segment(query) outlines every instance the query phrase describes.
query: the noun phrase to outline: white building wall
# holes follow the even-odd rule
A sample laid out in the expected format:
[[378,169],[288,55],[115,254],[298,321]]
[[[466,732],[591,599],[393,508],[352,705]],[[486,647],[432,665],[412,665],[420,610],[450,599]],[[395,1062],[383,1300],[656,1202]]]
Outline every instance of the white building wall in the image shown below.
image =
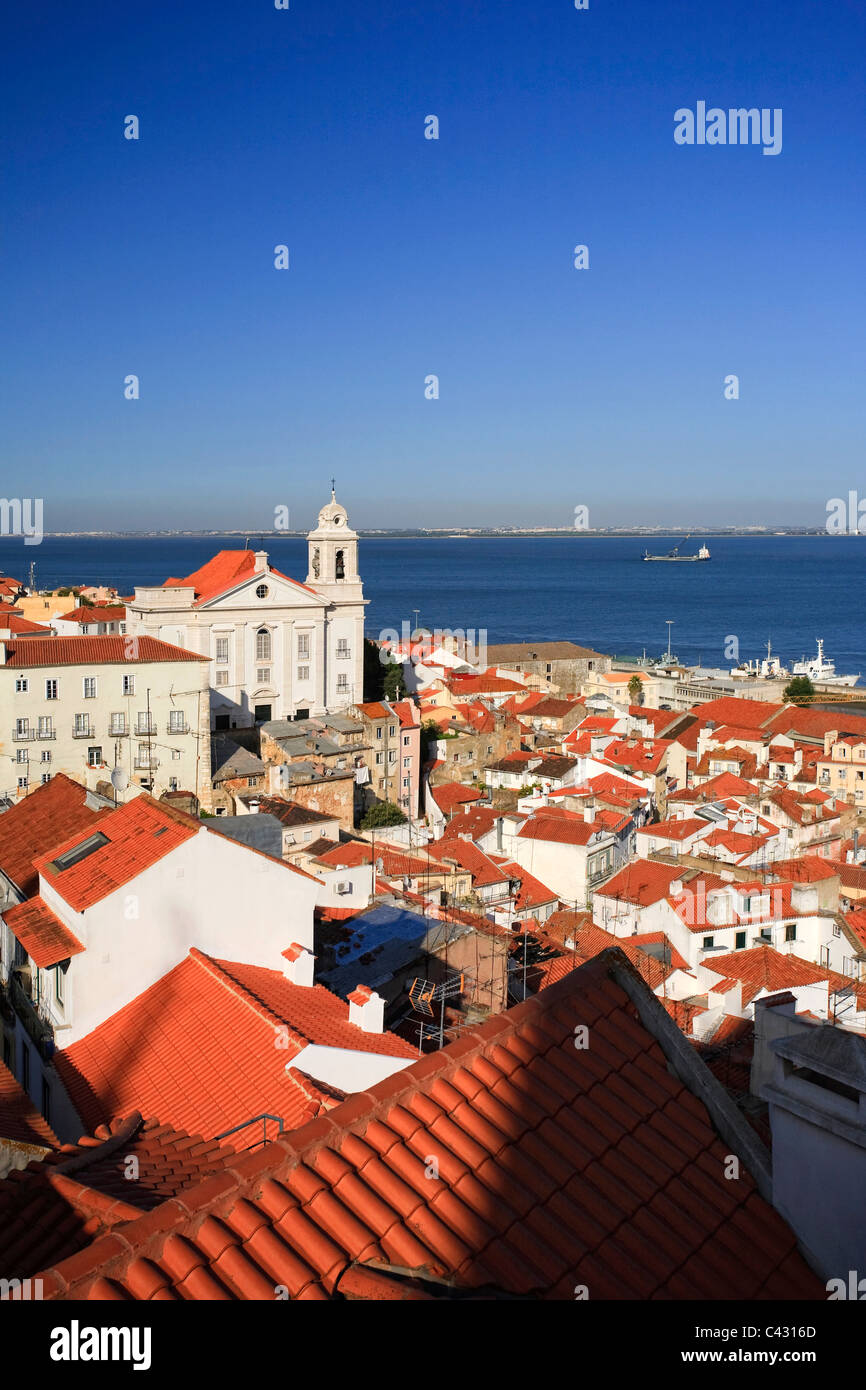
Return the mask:
[[57,1038],[64,1048],[85,1035],[157,981],[182,960],[192,945],[211,956],[281,970],[284,964],[282,953],[293,941],[313,951],[313,910],[320,887],[317,880],[204,828],[157,863],[83,913],[77,913],[41,878],[40,891],[45,901],[85,945],[85,952],[73,957],[66,978],[66,1020],[72,1025]]

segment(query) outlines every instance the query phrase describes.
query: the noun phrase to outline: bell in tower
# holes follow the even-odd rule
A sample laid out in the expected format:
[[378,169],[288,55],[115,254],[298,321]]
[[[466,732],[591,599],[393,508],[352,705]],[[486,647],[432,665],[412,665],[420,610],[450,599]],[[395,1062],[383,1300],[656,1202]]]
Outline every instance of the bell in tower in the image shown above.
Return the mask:
[[316,529],[308,534],[308,568],[307,583],[330,598],[344,597],[349,598],[361,598],[361,582],[357,567],[358,535],[349,527],[346,509],[337,501],[334,485],[332,480],[331,499],[319,512]]

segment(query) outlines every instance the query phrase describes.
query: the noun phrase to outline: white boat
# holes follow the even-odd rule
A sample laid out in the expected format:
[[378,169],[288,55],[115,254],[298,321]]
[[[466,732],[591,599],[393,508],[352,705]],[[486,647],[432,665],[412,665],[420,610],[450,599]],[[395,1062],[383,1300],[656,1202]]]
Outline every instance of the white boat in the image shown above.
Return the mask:
[[792,676],[805,676],[814,682],[816,681],[851,687],[856,686],[860,673],[853,675],[840,675],[836,673],[834,661],[824,658],[823,649],[823,639],[816,639],[818,648],[817,658],[807,660],[804,656],[800,662],[794,663],[792,670]]
[[750,660],[731,670],[731,676],[744,678],[746,677],[773,680],[787,679],[791,673],[783,667],[778,657],[773,656],[771,650],[771,641],[767,643],[767,657],[758,662],[757,660]]

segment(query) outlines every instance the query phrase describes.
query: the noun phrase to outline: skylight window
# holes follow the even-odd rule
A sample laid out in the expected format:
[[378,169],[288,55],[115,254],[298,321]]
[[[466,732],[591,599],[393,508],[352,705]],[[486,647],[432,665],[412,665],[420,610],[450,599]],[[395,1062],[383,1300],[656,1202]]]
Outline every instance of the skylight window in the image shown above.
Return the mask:
[[97,832],[51,861],[50,867],[56,872],[61,872],[77,864],[110,842],[107,836],[101,832]]

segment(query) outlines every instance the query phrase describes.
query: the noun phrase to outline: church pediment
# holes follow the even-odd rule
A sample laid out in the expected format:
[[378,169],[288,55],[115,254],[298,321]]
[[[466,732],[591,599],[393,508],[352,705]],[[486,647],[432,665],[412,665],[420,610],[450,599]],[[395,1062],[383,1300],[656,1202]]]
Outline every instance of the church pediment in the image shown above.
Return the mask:
[[[241,608],[259,611],[264,616],[276,609],[292,608],[299,610],[307,610],[311,613],[321,613],[327,604],[323,598],[304,586],[272,572],[251,575],[230,589],[198,605],[201,611],[213,612],[235,610]],[[267,591],[263,596],[258,591],[262,589]]]

